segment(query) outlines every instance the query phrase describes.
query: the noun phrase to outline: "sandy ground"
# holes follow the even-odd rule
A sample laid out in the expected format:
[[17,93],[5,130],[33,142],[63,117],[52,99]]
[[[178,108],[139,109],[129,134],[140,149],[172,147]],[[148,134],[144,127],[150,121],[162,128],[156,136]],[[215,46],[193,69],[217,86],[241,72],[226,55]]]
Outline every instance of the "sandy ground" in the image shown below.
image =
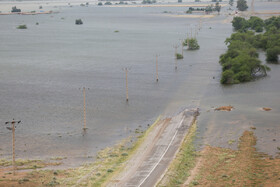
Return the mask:
[[257,139],[252,131],[245,131],[239,140],[238,150],[225,149],[225,148],[207,146],[201,153],[201,157],[198,159],[197,166],[193,170],[190,177],[182,186],[190,186],[188,185],[203,186],[219,186],[255,186],[280,187],[280,158],[278,157],[274,158],[270,156],[256,151],[255,145]]

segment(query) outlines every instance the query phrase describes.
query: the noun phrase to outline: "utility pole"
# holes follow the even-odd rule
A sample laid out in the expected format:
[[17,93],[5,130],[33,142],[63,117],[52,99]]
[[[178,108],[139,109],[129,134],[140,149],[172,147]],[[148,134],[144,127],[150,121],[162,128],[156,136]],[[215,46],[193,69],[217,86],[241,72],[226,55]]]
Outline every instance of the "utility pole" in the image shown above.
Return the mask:
[[13,156],[12,160],[13,170],[13,175],[15,175],[16,168],[15,155],[15,128],[16,128],[15,124],[18,124],[22,122],[20,121],[15,121],[14,119],[11,121],[5,122],[5,124],[10,124],[13,126],[11,127],[5,127],[9,130],[12,130],[12,158]]
[[183,57],[183,51],[184,43],[184,39],[180,39],[181,45],[181,53]]
[[189,49],[189,33],[187,33],[187,49]]
[[125,68],[126,80],[126,100],[128,103],[128,68]]
[[158,55],[156,53],[156,81],[157,83],[159,79],[158,76]]
[[128,72],[130,69],[131,68],[126,68],[128,67],[122,69],[125,71],[126,81],[126,101],[127,103],[129,99],[128,94]]
[[86,124],[86,89],[90,90],[88,89],[90,88],[87,88],[83,87],[83,114],[84,122],[83,129],[85,133],[87,129]]
[[[177,70],[177,48],[180,46],[176,44],[177,45],[172,46],[175,48],[175,70]],[[182,55],[183,57],[183,52]]]
[[255,12],[254,9],[254,1],[256,0],[252,0],[251,3],[251,15],[253,16]]
[[173,48],[175,48],[175,58],[177,55],[177,48],[180,46],[176,44],[177,45],[173,45]]

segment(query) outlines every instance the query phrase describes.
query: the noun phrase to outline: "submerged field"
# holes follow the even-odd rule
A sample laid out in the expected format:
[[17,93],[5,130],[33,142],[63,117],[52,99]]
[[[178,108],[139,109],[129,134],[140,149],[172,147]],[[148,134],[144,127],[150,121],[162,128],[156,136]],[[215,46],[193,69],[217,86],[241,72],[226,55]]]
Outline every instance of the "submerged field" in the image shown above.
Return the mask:
[[[58,14],[28,16],[18,15],[0,16],[1,27],[0,34],[1,59],[0,64],[0,123],[13,119],[22,120],[22,124],[16,128],[16,158],[42,160],[52,160],[48,163],[57,163],[53,171],[38,171],[37,167],[42,168],[49,166],[38,161],[27,162],[28,168],[34,170],[33,175],[19,177],[15,180],[11,177],[11,184],[25,183],[32,186],[31,178],[36,176],[40,184],[57,184],[60,179],[71,175],[72,169],[61,172],[55,170],[75,168],[84,163],[92,163],[98,151],[114,144],[138,132],[145,131],[160,113],[165,117],[172,116],[185,108],[198,107],[202,110],[197,122],[197,136],[193,145],[200,151],[206,145],[211,145],[205,149],[214,162],[225,164],[217,174],[213,174],[205,161],[207,178],[199,177],[195,178],[199,185],[223,182],[230,185],[237,184],[262,184],[261,179],[268,177],[267,181],[275,182],[278,175],[269,170],[273,166],[265,167],[264,172],[267,176],[249,171],[250,175],[236,180],[237,174],[227,173],[227,168],[238,162],[244,163],[243,169],[250,166],[259,168],[265,165],[279,164],[278,159],[259,159],[259,151],[274,156],[278,155],[280,145],[279,132],[279,119],[280,65],[268,64],[272,68],[267,77],[244,84],[223,87],[219,82],[221,71],[219,56],[226,51],[225,39],[233,32],[231,24],[232,15],[227,6],[223,7],[220,15],[183,15],[187,8],[174,6],[148,7],[98,7],[93,5],[88,7],[74,6],[61,6]],[[175,46],[190,33],[194,34],[201,21],[202,25],[196,36],[200,47],[198,51],[188,51],[184,47],[182,60],[174,61]],[[0,130],[0,158],[10,166],[12,140],[10,131],[1,125]],[[253,125],[256,129],[254,133],[258,140],[250,133],[246,132],[242,141],[251,143],[246,146],[251,153],[258,156],[242,157],[242,150],[238,151],[239,137]],[[85,86],[90,89],[86,91],[87,133],[83,134],[82,127],[83,100],[81,88]],[[256,11],[273,10],[280,5],[274,2],[264,4],[259,2],[262,6],[256,5]],[[125,99],[125,73],[122,68],[129,68],[128,79],[129,103]],[[0,185],[12,175],[10,167],[1,174]],[[234,108],[231,112],[215,111],[214,108],[231,104]],[[158,55],[159,71],[159,83],[156,82],[156,55]],[[75,25],[75,19],[83,19],[84,25]],[[15,27],[26,24],[28,29],[20,30]],[[260,52],[260,60],[265,62],[265,54]],[[263,107],[271,108],[271,111],[262,111]]]

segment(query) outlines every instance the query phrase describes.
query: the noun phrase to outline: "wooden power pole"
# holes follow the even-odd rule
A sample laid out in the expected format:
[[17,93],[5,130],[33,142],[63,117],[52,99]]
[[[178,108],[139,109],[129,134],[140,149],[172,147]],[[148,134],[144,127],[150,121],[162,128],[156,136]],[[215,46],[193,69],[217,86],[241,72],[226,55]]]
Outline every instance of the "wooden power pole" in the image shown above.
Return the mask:
[[15,124],[18,124],[22,122],[20,121],[15,121],[14,119],[11,121],[5,122],[5,124],[10,124],[13,126],[11,127],[7,127],[8,130],[12,130],[12,159],[13,171],[13,175],[15,175],[16,168],[15,155],[15,128],[16,128]]
[[157,83],[159,79],[158,74],[158,55],[156,55],[156,81]]
[[131,69],[129,68],[124,68],[123,70],[125,71],[126,83],[126,101],[128,102],[129,99],[128,94],[128,71]]
[[126,100],[128,103],[128,68],[125,68],[126,78]]
[[[86,88],[84,87],[83,88],[83,129],[85,133],[87,129],[86,125]],[[89,91],[89,88],[87,88],[88,89]]]

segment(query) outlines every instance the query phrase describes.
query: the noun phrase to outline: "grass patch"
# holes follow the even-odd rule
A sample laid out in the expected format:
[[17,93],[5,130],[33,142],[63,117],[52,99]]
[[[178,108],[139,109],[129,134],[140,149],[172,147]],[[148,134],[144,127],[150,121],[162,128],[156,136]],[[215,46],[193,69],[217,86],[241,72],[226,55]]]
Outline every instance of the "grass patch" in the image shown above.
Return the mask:
[[[155,125],[160,121],[160,116],[146,131],[142,133],[134,133],[138,138],[132,137],[123,140],[118,144],[113,147],[109,147],[102,150],[97,153],[95,162],[86,164],[78,168],[71,169],[58,171],[57,172],[51,171],[38,171],[33,175],[40,176],[40,181],[45,180],[44,184],[53,185],[58,184],[64,186],[74,185],[83,186],[99,186],[104,185],[108,181],[114,176],[121,172],[125,166],[125,162],[130,159],[135,152],[148,135]],[[55,181],[51,176],[55,176]],[[54,160],[59,160],[58,158]]]
[[175,158],[171,163],[169,167],[167,172],[164,177],[158,184],[157,186],[164,186],[168,187],[179,186],[185,182],[186,178],[190,175],[190,171],[195,165],[196,152],[195,149],[193,142],[194,139],[196,134],[196,130],[197,126],[196,125],[196,121],[195,121],[190,128],[188,133],[185,137],[180,149]]

